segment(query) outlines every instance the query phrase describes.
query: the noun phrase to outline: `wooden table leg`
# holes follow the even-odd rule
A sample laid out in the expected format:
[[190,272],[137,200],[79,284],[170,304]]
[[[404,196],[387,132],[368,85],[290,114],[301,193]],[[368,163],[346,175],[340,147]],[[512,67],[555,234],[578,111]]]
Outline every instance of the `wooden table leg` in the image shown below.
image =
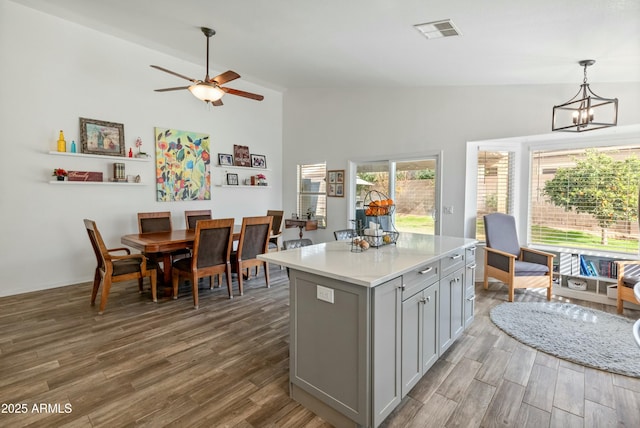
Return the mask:
[[171,253],[163,253],[163,264],[164,276],[163,281],[165,285],[171,285],[172,279]]

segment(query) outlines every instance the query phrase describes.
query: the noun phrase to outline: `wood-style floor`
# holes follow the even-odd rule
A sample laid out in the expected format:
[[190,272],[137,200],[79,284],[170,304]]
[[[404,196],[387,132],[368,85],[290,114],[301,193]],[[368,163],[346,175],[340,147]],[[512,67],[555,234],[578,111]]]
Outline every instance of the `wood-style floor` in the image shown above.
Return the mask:
[[[184,288],[178,301],[164,299],[152,304],[149,291],[138,295],[136,282],[114,285],[104,316],[98,316],[96,307],[89,307],[90,287],[87,283],[0,299],[0,427],[71,427],[175,426],[180,427],[325,427],[329,425],[288,397],[288,284],[286,271],[271,267],[272,288],[265,288],[261,276],[246,282],[245,295],[228,301],[226,287],[200,291],[200,310],[193,310],[190,289]],[[478,286],[476,321],[409,394],[383,425],[389,427],[474,427],[478,426],[543,427],[640,427],[640,380],[587,368],[552,357],[521,344],[497,329],[488,318],[488,309],[507,300],[505,289],[495,284],[489,292]],[[516,295],[517,301],[543,301],[543,296],[533,291]],[[614,312],[614,307],[584,303],[589,306]],[[640,312],[625,311],[633,318],[640,317]]]

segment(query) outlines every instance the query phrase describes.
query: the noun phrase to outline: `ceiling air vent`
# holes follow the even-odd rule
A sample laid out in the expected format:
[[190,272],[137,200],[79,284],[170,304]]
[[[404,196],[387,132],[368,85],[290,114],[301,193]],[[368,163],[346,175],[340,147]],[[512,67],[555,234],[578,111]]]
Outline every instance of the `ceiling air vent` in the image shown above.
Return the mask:
[[451,20],[447,19],[445,20],[437,21],[414,25],[414,27],[428,39],[431,39],[444,37],[457,36],[461,34],[454,25]]

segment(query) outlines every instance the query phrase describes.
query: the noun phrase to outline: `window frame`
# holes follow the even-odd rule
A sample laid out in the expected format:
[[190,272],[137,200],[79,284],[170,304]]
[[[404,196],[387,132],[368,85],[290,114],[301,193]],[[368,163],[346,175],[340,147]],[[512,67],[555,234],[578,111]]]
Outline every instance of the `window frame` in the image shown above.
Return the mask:
[[[432,160],[436,162],[435,185],[435,200],[434,235],[441,235],[442,231],[441,217],[442,211],[442,188],[443,150],[421,152],[410,155],[369,157],[356,158],[349,160],[349,191],[347,195],[348,211],[348,218],[352,219],[356,217],[356,189],[357,169],[358,165],[364,163],[387,162],[389,166],[389,187],[388,196],[392,199],[396,200],[395,187],[396,163],[406,162],[414,160]],[[352,228],[354,223],[350,222],[345,227]]]
[[[297,189],[296,200],[296,214],[303,219],[307,212],[301,212],[304,205],[301,198],[317,196],[315,219],[319,221],[317,227],[321,229],[326,229],[328,213],[326,185],[327,167],[326,161],[321,162],[298,164],[296,170]],[[324,170],[321,183],[324,183],[324,190],[322,190],[323,186],[321,184],[319,191],[307,191],[303,189],[302,182],[302,170],[306,167],[323,168]],[[324,215],[319,215],[317,211],[317,206],[322,205],[320,199],[323,198],[325,210]]]
[[[477,196],[476,188],[477,178],[477,150],[516,151],[514,186],[514,210],[513,214],[516,218],[516,226],[521,245],[530,245],[531,239],[530,235],[531,227],[530,213],[532,161],[532,152],[540,150],[583,149],[595,147],[608,147],[636,145],[640,146],[640,124],[603,129],[592,132],[576,134],[562,133],[546,134],[479,141],[471,141],[467,142],[466,164],[467,174],[465,182],[466,193],[464,236],[473,239],[476,234],[475,225],[477,214],[476,200]],[[532,248],[553,249],[560,248],[537,245],[531,245]],[[592,250],[568,248],[561,247],[570,251],[583,252]],[[605,251],[596,251],[599,253],[617,255],[621,253]],[[622,253],[627,257],[631,257],[630,253]]]

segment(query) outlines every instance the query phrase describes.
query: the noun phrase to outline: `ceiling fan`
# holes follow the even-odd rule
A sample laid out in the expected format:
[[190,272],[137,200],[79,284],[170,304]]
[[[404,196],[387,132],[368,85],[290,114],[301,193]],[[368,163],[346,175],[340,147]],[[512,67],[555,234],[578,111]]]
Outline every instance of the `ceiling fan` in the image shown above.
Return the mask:
[[215,30],[204,27],[200,27],[207,39],[206,72],[205,80],[199,80],[191,78],[156,65],[151,65],[151,67],[184,79],[193,82],[191,86],[186,86],[156,89],[155,92],[164,92],[187,89],[195,96],[201,100],[216,106],[220,106],[224,104],[221,99],[226,93],[252,99],[259,101],[263,100],[264,96],[231,88],[220,86],[230,81],[240,78],[240,75],[233,71],[229,70],[219,75],[212,78],[209,77],[209,39],[215,34]]

